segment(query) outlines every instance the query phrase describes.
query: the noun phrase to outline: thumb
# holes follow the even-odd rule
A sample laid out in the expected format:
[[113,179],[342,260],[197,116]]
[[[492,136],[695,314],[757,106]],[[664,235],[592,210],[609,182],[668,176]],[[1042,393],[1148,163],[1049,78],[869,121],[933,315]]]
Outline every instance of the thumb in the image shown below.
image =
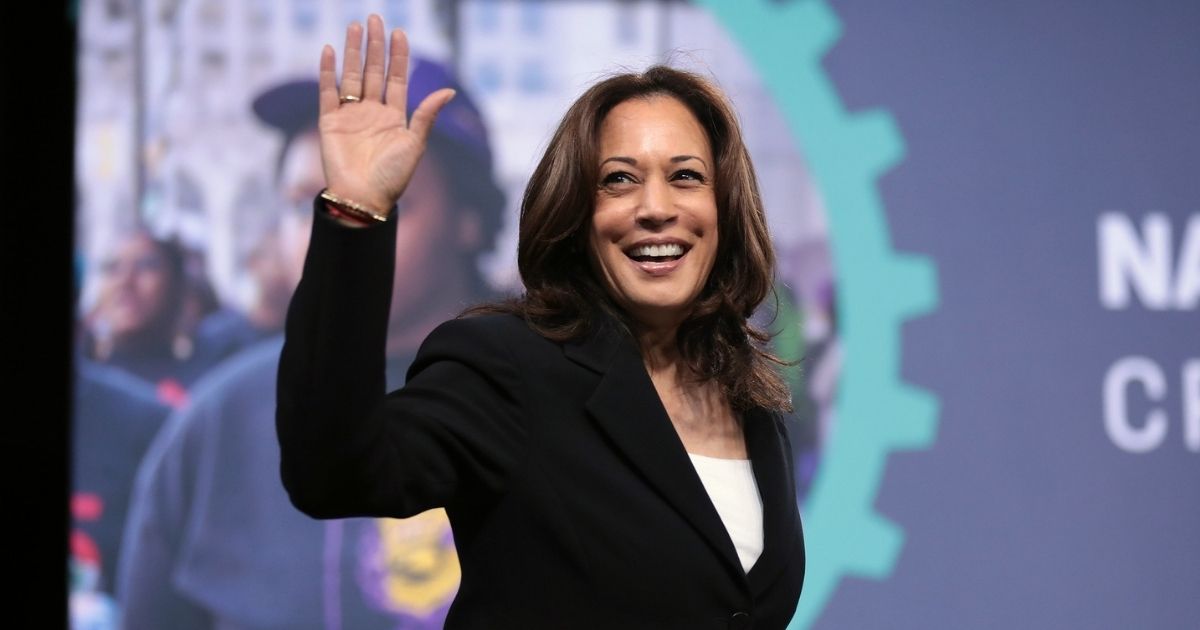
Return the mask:
[[411,119],[410,128],[422,141],[426,140],[439,112],[456,94],[455,89],[443,88],[429,95],[422,101],[414,112]]

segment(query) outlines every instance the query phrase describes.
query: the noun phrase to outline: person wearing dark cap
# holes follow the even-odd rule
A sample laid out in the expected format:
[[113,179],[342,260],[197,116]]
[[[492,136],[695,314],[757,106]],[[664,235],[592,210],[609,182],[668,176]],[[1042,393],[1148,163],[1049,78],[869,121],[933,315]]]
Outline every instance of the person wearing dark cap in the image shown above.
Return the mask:
[[[278,482],[279,455],[274,430],[274,391],[281,340],[276,338],[252,347],[227,362],[198,385],[187,408],[172,416],[149,450],[139,472],[118,576],[118,596],[127,628],[440,628],[459,583],[460,569],[445,511],[431,510],[407,519],[366,518],[314,521],[294,510]],[[420,184],[413,186],[395,220],[397,231],[384,363],[387,383],[398,387],[419,342],[438,323],[489,293],[476,259],[491,249],[500,224],[505,200],[492,175],[492,152],[480,113],[460,87],[460,97],[431,130],[428,147],[433,158],[422,163]],[[282,259],[293,283],[299,279],[312,222],[311,199],[324,188],[317,131],[317,81],[299,80],[276,85],[253,100],[254,115],[282,134],[276,181],[286,209],[278,225]],[[416,59],[409,80],[409,97],[416,102],[443,86],[459,87],[453,77],[438,63]]]
[[316,215],[303,275],[290,305],[279,371],[276,418],[283,484],[295,508],[319,520],[366,514],[402,517],[444,505],[451,519],[462,565],[462,583],[444,624],[447,629],[783,629],[792,621],[804,581],[805,555],[784,413],[790,411],[790,394],[762,332],[748,319],[772,289],[775,260],[757,182],[732,106],[711,80],[664,66],[612,76],[590,87],[569,107],[527,185],[520,214],[518,264],[526,292],[516,299],[484,305],[438,326],[422,343],[402,389],[388,389],[383,358],[392,239],[408,195],[421,186],[423,149],[440,115],[458,98],[448,89],[432,93],[409,116],[404,96],[408,43],[399,29],[386,41],[381,18],[369,17],[365,49],[359,23],[348,27],[340,85],[332,46],[321,52],[321,150],[327,188],[312,201]]

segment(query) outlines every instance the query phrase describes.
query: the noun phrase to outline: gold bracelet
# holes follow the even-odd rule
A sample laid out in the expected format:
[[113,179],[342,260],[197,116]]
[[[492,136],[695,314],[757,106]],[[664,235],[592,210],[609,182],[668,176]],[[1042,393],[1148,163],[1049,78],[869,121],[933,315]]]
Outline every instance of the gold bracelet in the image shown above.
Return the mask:
[[368,207],[358,203],[338,197],[325,189],[320,193],[320,197],[330,203],[340,208],[349,214],[358,218],[366,220],[371,220],[379,222],[385,222],[389,219],[386,214],[380,214]]

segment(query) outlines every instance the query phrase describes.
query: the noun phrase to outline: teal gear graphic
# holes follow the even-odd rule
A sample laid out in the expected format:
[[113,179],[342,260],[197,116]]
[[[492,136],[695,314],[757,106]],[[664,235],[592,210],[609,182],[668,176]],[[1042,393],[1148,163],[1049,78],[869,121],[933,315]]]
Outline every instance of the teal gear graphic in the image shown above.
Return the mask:
[[837,420],[803,514],[809,567],[799,608],[789,628],[793,630],[811,627],[844,577],[883,579],[893,571],[905,536],[901,528],[875,511],[874,503],[890,452],[928,448],[936,434],[938,406],[935,396],[900,381],[901,323],[930,311],[937,306],[936,269],[925,257],[898,253],[892,249],[882,202],[875,180],[901,160],[904,143],[890,115],[881,111],[846,113],[833,85],[820,65],[822,57],[840,36],[840,21],[821,0],[800,0],[795,2],[696,0],[722,22],[753,63],[779,105],[823,195],[828,213],[837,283],[838,312],[845,357],[835,408]]

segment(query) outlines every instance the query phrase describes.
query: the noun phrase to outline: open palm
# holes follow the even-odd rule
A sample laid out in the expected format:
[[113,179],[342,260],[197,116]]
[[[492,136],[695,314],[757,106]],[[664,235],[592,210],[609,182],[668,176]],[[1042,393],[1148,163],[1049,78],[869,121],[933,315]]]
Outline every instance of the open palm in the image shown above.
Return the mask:
[[334,49],[327,45],[323,48],[320,64],[320,103],[319,128],[324,175],[329,192],[386,214],[403,193],[425,149],[427,138],[438,112],[455,95],[452,89],[439,90],[424,98],[409,120],[406,113],[409,46],[403,30],[395,29],[385,47],[383,21],[377,14],[368,18],[365,64],[362,53],[362,26],[355,22],[347,28],[341,82],[337,80]]

